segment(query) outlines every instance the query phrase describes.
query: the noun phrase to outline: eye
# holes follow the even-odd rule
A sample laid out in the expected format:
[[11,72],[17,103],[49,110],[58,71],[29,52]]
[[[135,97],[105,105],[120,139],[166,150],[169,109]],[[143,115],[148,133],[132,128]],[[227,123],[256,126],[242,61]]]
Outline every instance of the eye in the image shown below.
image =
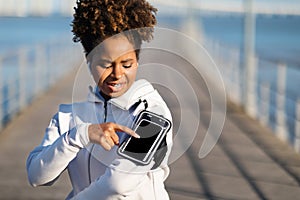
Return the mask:
[[130,64],[124,64],[123,66],[124,68],[128,68],[132,67],[132,63],[128,63]]
[[101,65],[101,67],[106,69],[112,67],[112,65]]
[[110,64],[99,63],[98,66],[105,69],[112,67],[112,65]]

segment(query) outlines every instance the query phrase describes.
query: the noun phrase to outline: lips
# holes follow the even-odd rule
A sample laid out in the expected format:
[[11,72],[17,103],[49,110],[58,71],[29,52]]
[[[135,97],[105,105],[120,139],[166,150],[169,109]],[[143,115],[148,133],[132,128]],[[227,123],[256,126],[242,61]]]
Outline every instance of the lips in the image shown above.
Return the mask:
[[125,84],[124,82],[118,83],[120,82],[107,82],[106,84],[107,86],[111,93],[112,92],[117,92],[121,90],[122,90],[125,85]]

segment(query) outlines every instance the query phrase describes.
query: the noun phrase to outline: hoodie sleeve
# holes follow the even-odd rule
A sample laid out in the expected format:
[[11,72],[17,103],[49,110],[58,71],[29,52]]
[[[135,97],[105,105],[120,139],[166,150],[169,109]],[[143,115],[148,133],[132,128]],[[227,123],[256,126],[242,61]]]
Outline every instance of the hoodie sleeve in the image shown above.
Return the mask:
[[[120,199],[133,199],[138,192],[140,187],[146,183],[149,188],[154,187],[153,180],[150,180],[152,176],[151,174],[160,171],[160,178],[161,184],[165,180],[169,173],[169,169],[167,165],[169,155],[171,150],[172,142],[172,129],[170,129],[168,133],[166,138],[167,150],[162,162],[161,160],[158,167],[152,168],[156,165],[155,161],[151,161],[150,164],[144,166],[138,165],[131,161],[122,157],[117,157],[113,162],[106,170],[104,174],[82,191],[75,195],[71,200],[82,200],[87,199],[91,200],[95,199],[99,200]],[[171,116],[168,111],[165,117],[172,121]],[[150,193],[148,194],[142,194],[150,197],[145,199],[152,199],[150,195],[154,195]]]
[[70,130],[65,133],[61,134],[59,128],[58,113],[52,119],[47,129],[46,129],[44,137],[41,144],[32,151],[28,156],[26,164],[29,183],[33,186],[46,185],[50,184],[65,170],[69,163],[71,161],[75,158],[81,147],[85,145],[81,142],[80,138],[85,138],[79,135],[86,135],[88,124],[83,124]]
[[163,162],[158,168],[152,169],[155,164],[154,160],[148,165],[145,166],[137,165],[131,161],[120,157],[114,160],[112,164],[107,168],[104,174],[82,191],[75,195],[71,200],[83,200],[87,199],[92,200],[129,199],[139,199],[135,197],[139,192],[139,188],[143,187],[145,183],[149,188],[149,194],[142,194],[148,197],[144,199],[153,199],[153,195],[150,191],[154,191],[150,187],[155,187],[155,183],[150,178],[154,176],[149,174],[158,172],[160,181],[159,185],[163,184],[162,182],[165,180],[169,173],[169,169],[166,163],[169,155],[169,150]]
[[89,186],[72,198],[72,200],[86,200],[84,199],[95,200],[122,199],[127,199],[135,196],[139,188],[145,181],[149,182],[147,174],[150,170],[153,163],[148,166],[143,166],[143,167],[135,165],[134,163],[126,159],[121,158],[114,160],[112,165],[108,167],[103,175],[99,177],[96,181],[92,182]]

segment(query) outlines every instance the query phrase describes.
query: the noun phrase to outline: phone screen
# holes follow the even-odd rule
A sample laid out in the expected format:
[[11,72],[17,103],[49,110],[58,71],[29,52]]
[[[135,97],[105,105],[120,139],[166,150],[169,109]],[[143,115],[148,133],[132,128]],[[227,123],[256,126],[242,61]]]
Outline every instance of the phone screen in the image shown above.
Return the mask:
[[130,138],[130,140],[124,150],[126,154],[139,160],[144,160],[147,156],[148,153],[155,142],[155,141],[159,135],[162,130],[162,127],[147,120],[142,119],[135,131],[135,132],[141,136],[141,138],[137,139],[133,137]]

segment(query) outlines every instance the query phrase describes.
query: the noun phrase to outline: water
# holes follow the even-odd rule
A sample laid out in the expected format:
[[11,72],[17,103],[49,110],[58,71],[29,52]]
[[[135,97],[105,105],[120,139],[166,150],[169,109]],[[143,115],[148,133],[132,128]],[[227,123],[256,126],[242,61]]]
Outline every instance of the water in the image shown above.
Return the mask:
[[[256,23],[255,52],[259,59],[257,73],[256,91],[257,93],[257,104],[260,105],[260,85],[267,82],[270,86],[269,115],[268,124],[275,131],[277,122],[276,115],[278,103],[277,101],[278,87],[278,67],[279,63],[283,63],[287,66],[286,70],[285,105],[284,103],[285,121],[288,131],[288,141],[293,144],[296,137],[295,127],[296,111],[296,103],[300,96],[300,92],[299,88],[300,80],[300,16],[282,16],[276,15],[272,16],[262,15],[256,15]],[[205,38],[208,38],[218,42],[223,46],[221,54],[224,60],[231,59],[225,56],[230,47],[238,49],[241,53],[240,59],[243,61],[244,29],[244,16],[240,14],[201,15],[199,14],[194,18],[198,21],[198,26]],[[178,30],[182,30],[182,24],[185,23],[185,18],[179,15],[175,17],[163,16],[159,18],[159,25],[165,27],[174,27]],[[243,85],[243,74],[240,74],[240,84]],[[243,64],[240,62],[240,70],[243,71]]]
[[[271,82],[271,86],[275,91],[276,87],[276,76],[277,78],[276,69],[278,63],[284,63],[288,66],[287,73],[287,86],[286,88],[289,98],[296,99],[300,96],[300,92],[298,89],[300,74],[300,16],[274,16],[256,15],[256,30],[255,47],[256,55],[262,60],[266,61],[263,65],[259,65],[258,79],[259,79]],[[201,19],[202,28],[206,37],[208,37],[218,41],[223,44],[239,48],[243,52],[244,17],[242,15],[227,15],[223,16],[202,16]]]
[[[271,89],[276,92],[277,69],[276,67],[279,62],[286,63],[288,67],[287,70],[286,94],[287,98],[285,107],[289,124],[295,117],[295,102],[300,96],[300,90],[298,89],[300,77],[300,16],[274,16],[258,15],[256,18],[256,38],[255,42],[256,54],[264,60],[264,64],[259,64],[258,79],[259,83],[266,81],[270,82]],[[66,36],[70,37],[70,43],[72,43],[71,39],[72,35],[70,26],[72,19],[65,17],[57,17],[53,16],[44,18],[30,17],[23,18],[5,17],[0,18],[0,55],[10,51],[12,52],[21,46],[33,46],[39,43],[46,43],[51,40]],[[243,52],[244,16],[236,14],[213,16],[215,15],[199,15],[195,17],[205,36],[218,41],[227,46],[238,48]],[[185,19],[182,15],[178,15],[169,16],[165,15],[158,15],[158,26],[180,30]],[[12,77],[17,73],[17,69],[10,68],[10,70],[4,72],[3,76],[7,77],[9,72]],[[276,106],[275,96],[272,93],[271,103],[273,107]],[[10,65],[17,65],[17,61],[13,58]],[[272,115],[269,120],[276,121]],[[293,130],[294,123],[288,127]],[[291,138],[295,136],[292,130],[292,134]],[[269,112],[274,113],[274,111]]]
[[[42,44],[47,48],[47,45],[62,38],[70,38],[70,44],[72,44],[71,21],[71,17],[57,17],[54,16],[50,17],[0,17],[0,55],[4,55],[4,59],[2,61],[2,67],[0,77],[3,81],[8,81],[12,79],[16,79],[16,75],[18,75],[19,58],[18,54],[19,49],[25,47],[27,51],[29,62],[33,63],[36,55],[35,48],[37,44]],[[50,52],[49,47],[46,51]]]
[[[300,58],[300,16],[272,16],[258,15],[256,18],[256,53],[259,57],[274,63],[282,62],[287,64],[290,69],[288,70],[289,80],[295,81],[299,80]],[[0,17],[0,55],[10,51],[11,53],[21,46],[27,46],[32,47],[36,44],[41,43],[46,43],[64,36],[70,37],[70,43],[72,43],[71,38],[72,37],[71,26],[72,17],[28,17],[24,18],[14,17]],[[238,48],[243,50],[244,16],[236,14],[215,16],[213,15],[199,15],[195,17],[199,23],[205,36],[217,40],[221,43]],[[184,22],[185,18],[181,15],[168,16],[166,15],[158,15],[158,25],[175,29],[179,29]],[[299,85],[294,82],[288,81],[288,88],[292,96],[300,96],[299,91],[292,85]],[[11,65],[17,65],[16,59],[11,58]],[[14,74],[14,70],[10,70],[6,73]],[[265,74],[263,71],[261,76]]]
[[[276,62],[280,61],[288,63],[298,67],[300,67],[300,57],[298,56],[300,53],[300,16],[274,16],[256,15],[256,37],[255,41],[256,53],[259,57]],[[214,17],[210,16],[202,17],[202,25],[205,35],[213,38],[230,45],[243,48],[244,18],[242,15],[232,15],[230,16]]]
[[[300,16],[284,16],[276,15],[272,16],[264,15],[256,15],[256,37],[255,41],[256,53],[261,58],[275,62],[281,61],[300,68],[300,45]],[[223,44],[243,49],[244,20],[244,16],[238,14],[216,15],[201,15],[199,14],[195,16],[199,26],[204,34],[204,36],[218,41]],[[174,28],[180,31],[180,27],[184,22],[185,18],[181,16],[167,16],[163,15],[158,17],[159,26]]]
[[[291,64],[295,66],[300,67],[300,36],[300,16],[275,16],[271,17],[262,15],[256,17],[256,52],[259,56],[268,60],[277,61],[279,60]],[[30,46],[37,43],[46,42],[64,35],[72,37],[71,28],[72,17],[28,17],[24,18],[12,17],[0,17],[0,54],[13,50],[20,46]],[[229,45],[242,48],[243,44],[243,23],[244,19],[242,15],[224,15],[216,16],[209,15],[205,16],[198,16],[197,19],[201,19],[201,23],[202,29],[206,37],[212,38]],[[179,29],[181,24],[183,23],[184,17],[180,16],[171,16],[159,15],[158,18],[159,25],[166,26],[175,29]]]
[[71,36],[71,18],[65,17],[56,17],[28,17],[24,18],[14,17],[0,17],[0,54],[4,54],[6,52],[13,51],[22,46],[31,46],[38,43],[46,43],[47,41],[56,39],[62,36]]
[[[70,69],[71,61],[76,59],[69,56],[70,50],[73,43],[70,22],[71,24],[71,18],[52,16],[54,17],[28,17],[24,18],[12,17],[0,17],[0,54],[1,58],[0,69],[0,126],[10,121],[21,109],[32,101],[36,95],[46,90],[57,79],[63,75],[65,69]],[[21,50],[26,53],[21,53]]]

